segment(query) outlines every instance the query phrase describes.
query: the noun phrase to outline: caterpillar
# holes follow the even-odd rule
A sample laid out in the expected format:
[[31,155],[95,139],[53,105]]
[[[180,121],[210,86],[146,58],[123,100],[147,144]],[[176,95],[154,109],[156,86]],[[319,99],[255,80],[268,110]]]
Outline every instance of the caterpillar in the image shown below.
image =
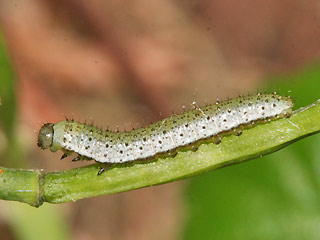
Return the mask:
[[[222,136],[233,133],[233,132],[240,136],[243,128],[247,128],[254,125],[258,122],[271,120],[290,116],[294,104],[292,98],[281,96],[275,94],[259,94],[240,97],[203,107],[198,107],[180,114],[169,117],[154,123],[148,126],[125,132],[118,132],[106,131],[91,125],[76,122],[72,120],[67,120],[54,123],[47,123],[42,126],[39,132],[38,139],[38,146],[42,149],[50,148],[52,152],[59,150],[63,151],[62,159],[74,153],[79,155],[71,161],[85,160],[92,160],[103,163],[117,164],[152,158],[159,155],[175,153],[181,149],[186,148],[195,148],[200,144],[204,142],[214,142],[219,143]],[[97,175],[100,175],[105,169],[102,167]]]

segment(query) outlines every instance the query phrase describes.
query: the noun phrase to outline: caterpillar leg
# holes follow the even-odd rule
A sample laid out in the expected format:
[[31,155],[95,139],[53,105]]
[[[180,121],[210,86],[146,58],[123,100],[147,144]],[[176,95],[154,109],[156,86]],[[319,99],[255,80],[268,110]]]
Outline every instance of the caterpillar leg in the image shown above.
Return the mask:
[[83,156],[79,155],[73,159],[72,162],[81,161],[85,160],[88,161],[93,159]]
[[64,152],[60,159],[61,160],[69,156],[74,152],[70,151],[65,151],[64,149]]
[[80,161],[80,156],[75,157],[73,160],[72,158],[72,162]]
[[218,134],[216,139],[215,140],[215,144],[217,144],[217,145],[221,143],[222,139],[222,137]]
[[101,166],[99,171],[98,172],[97,176],[101,175],[105,170],[110,169],[114,166],[115,166],[116,163],[112,163],[110,164],[103,164],[106,166]]
[[61,160],[69,156],[67,153],[65,153],[61,156],[60,160]]
[[105,170],[104,166],[103,168],[102,166],[98,172],[97,176],[101,175]]

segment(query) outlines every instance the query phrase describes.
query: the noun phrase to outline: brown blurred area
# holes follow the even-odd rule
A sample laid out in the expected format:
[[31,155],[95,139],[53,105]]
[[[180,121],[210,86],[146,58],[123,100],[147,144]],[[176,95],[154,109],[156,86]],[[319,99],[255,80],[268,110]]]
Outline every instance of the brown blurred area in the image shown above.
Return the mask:
[[[42,122],[57,122],[68,116],[80,121],[91,121],[100,126],[123,130],[143,125],[175,112],[181,112],[184,104],[188,109],[191,102],[196,101],[201,105],[219,98],[226,98],[258,89],[269,74],[297,69],[319,58],[320,50],[320,2],[316,0],[276,0],[256,1],[252,0],[174,1],[111,1],[57,0],[53,1],[39,0],[0,0],[0,21],[10,55],[18,78],[17,85],[19,124],[26,134],[31,168],[43,168],[49,171],[66,169],[80,166],[68,161],[58,161],[60,155],[36,149],[36,130],[40,128]],[[114,195],[89,199],[63,205],[75,239],[178,239],[186,215],[183,200],[183,182],[181,182]]]

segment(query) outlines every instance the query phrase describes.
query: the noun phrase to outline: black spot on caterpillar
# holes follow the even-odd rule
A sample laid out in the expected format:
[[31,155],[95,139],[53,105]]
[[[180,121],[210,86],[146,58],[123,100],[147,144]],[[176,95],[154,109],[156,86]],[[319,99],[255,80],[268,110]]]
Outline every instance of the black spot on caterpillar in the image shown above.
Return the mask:
[[[125,132],[117,132],[105,131],[99,128],[89,125],[68,120],[59,122],[55,124],[50,123],[44,124],[40,130],[38,138],[38,146],[43,149],[49,148],[54,152],[61,149],[64,153],[62,159],[74,152],[80,154],[74,161],[82,159],[93,160],[103,163],[122,163],[151,158],[160,154],[167,154],[178,151],[182,148],[186,147],[196,149],[199,144],[204,141],[213,141],[219,144],[222,136],[228,133],[233,132],[240,136],[242,132],[241,128],[251,126],[257,122],[263,120],[270,120],[290,116],[292,111],[293,103],[292,98],[271,94],[257,94],[233,99],[200,108],[196,108],[178,115],[174,115],[145,127],[140,128]],[[99,174],[103,172],[104,168],[99,171]]]

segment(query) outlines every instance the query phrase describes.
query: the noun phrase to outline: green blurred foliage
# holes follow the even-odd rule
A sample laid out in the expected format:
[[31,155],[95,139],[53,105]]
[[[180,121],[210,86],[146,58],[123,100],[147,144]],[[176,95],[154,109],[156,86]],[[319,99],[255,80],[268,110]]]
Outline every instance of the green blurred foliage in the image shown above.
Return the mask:
[[12,140],[14,131],[15,119],[16,103],[14,91],[14,75],[5,50],[4,41],[0,31],[0,95],[1,99],[0,116],[0,125],[6,136],[10,140]]
[[0,158],[1,163],[6,165],[8,167],[21,167],[24,162],[22,156],[21,149],[15,136],[16,112],[15,80],[14,74],[8,55],[6,51],[4,39],[0,31],[0,96],[1,100],[0,113],[0,130],[3,134],[0,140],[1,147]]
[[70,236],[68,226],[61,217],[61,207],[53,205],[44,205],[40,208],[36,209],[30,206],[16,202],[7,202],[3,204],[5,205],[4,214],[11,227],[12,231],[16,237],[16,239],[27,240],[57,240],[55,239],[64,240],[71,239]]
[[[280,151],[257,160],[251,161],[209,173],[191,180],[186,192],[188,216],[183,234],[183,239],[237,239],[309,239],[319,239],[320,231],[320,135],[317,134],[296,143]],[[315,64],[300,72],[285,76],[274,77],[272,83],[267,88],[267,92],[276,91],[280,94],[292,96],[295,101],[295,109],[308,105],[320,98],[320,64]]]

